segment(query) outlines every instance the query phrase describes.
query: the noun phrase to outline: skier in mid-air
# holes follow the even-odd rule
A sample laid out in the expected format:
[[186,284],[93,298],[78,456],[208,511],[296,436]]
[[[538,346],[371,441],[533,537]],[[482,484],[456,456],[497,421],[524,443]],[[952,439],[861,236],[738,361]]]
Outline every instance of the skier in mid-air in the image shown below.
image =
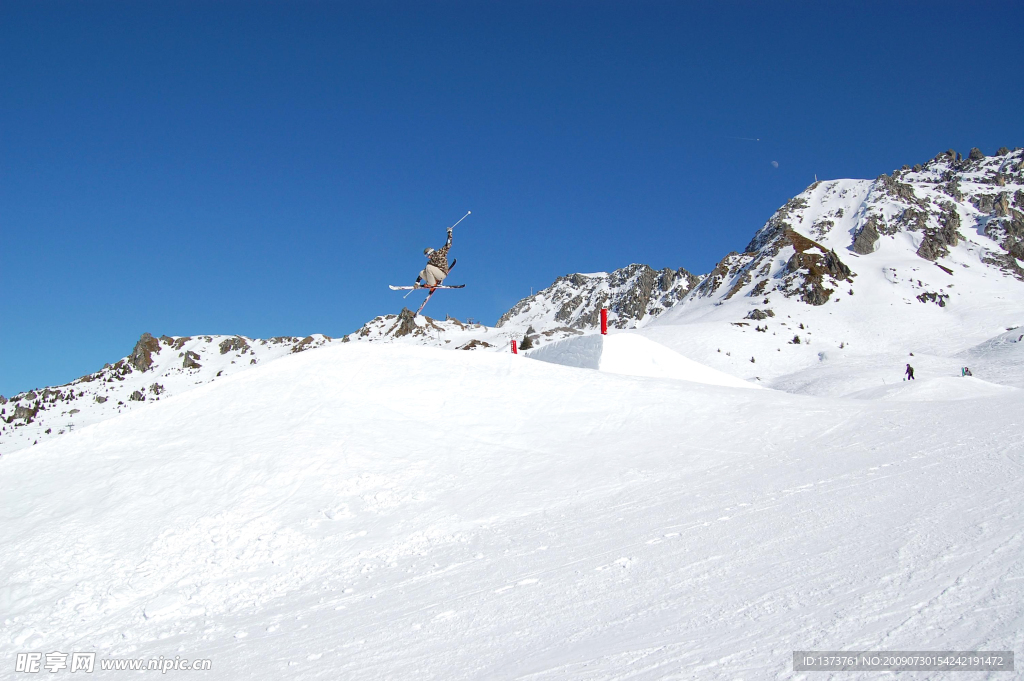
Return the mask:
[[416,278],[414,288],[433,288],[441,284],[448,273],[449,269],[447,255],[452,243],[453,227],[448,227],[447,232],[447,239],[445,245],[439,249],[435,249],[428,247],[424,249],[424,254],[428,259],[428,263]]
[[427,264],[417,277],[413,286],[403,286],[389,285],[390,290],[408,290],[406,297],[414,290],[421,289],[428,289],[427,296],[413,315],[417,317],[437,289],[459,289],[464,288],[465,284],[451,285],[446,285],[442,283],[456,263],[454,258],[449,266],[447,256],[452,243],[453,229],[472,213],[468,211],[465,215],[453,225],[447,229],[447,239],[445,245],[439,249],[428,248],[424,249],[424,255],[429,259]]

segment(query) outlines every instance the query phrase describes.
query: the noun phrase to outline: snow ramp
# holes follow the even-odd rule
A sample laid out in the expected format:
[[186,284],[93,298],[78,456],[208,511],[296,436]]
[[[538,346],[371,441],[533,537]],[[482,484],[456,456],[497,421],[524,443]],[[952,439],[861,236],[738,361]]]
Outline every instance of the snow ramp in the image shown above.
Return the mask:
[[636,334],[619,333],[610,335],[590,335],[573,338],[543,346],[529,353],[527,357],[550,363],[573,367],[594,369],[610,373],[646,377],[667,378],[721,386],[759,389],[760,387],[692,360],[658,343]]

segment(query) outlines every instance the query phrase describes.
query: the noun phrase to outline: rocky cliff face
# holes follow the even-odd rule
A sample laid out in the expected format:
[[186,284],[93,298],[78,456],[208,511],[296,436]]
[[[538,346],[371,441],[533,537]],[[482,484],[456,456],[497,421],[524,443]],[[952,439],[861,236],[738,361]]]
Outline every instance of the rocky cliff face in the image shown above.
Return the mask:
[[619,329],[635,327],[645,319],[656,316],[675,305],[690,292],[701,279],[682,269],[657,271],[644,264],[633,264],[609,273],[587,274],[571,274],[559,278],[549,287],[528,298],[522,300],[500,318],[495,326],[533,326],[537,329],[564,327],[575,329],[594,328],[599,325],[600,309],[606,307],[609,311],[609,325]]

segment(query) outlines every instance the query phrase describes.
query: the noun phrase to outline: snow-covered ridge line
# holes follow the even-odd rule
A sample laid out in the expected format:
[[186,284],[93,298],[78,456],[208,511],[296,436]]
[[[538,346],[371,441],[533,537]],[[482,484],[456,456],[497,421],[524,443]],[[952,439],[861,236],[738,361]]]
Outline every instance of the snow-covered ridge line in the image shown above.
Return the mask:
[[278,337],[266,339],[219,335],[159,337],[144,332],[129,355],[92,373],[65,384],[20,393],[8,399],[0,395],[0,455],[52,438],[79,427],[102,421],[135,408],[140,405],[184,392],[222,376],[228,376],[287,355],[339,342],[320,333],[304,337]]
[[434,319],[424,315],[416,315],[406,307],[399,314],[379,316],[364,324],[359,330],[342,338],[342,342],[365,342],[431,346],[440,348],[458,350],[484,350],[508,352],[512,339],[522,344],[526,338],[531,339],[523,345],[523,349],[549,342],[556,341],[582,334],[580,330],[561,326],[546,328],[539,333],[532,326],[510,325],[499,327],[489,327],[483,324],[471,322],[465,323],[450,316],[443,320]]

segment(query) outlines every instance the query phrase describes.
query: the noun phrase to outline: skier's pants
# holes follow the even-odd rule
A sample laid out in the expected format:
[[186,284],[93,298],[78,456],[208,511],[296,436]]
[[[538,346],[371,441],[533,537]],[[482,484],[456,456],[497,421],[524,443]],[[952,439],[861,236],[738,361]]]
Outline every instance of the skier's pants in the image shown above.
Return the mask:
[[429,263],[419,274],[420,279],[422,279],[429,288],[440,284],[444,279],[446,275],[437,267]]

